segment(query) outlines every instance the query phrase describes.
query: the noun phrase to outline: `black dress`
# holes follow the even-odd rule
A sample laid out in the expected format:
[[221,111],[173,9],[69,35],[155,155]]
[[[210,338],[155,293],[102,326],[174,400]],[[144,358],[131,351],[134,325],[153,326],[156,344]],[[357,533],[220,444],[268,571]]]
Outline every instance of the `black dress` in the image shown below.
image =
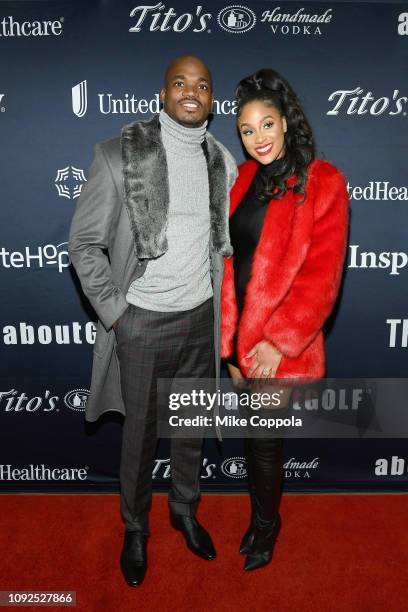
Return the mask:
[[[234,252],[234,280],[238,313],[238,324],[243,310],[246,287],[250,277],[253,256],[259,241],[265,216],[269,203],[264,200],[260,200],[257,196],[264,188],[270,176],[279,172],[284,159],[280,159],[266,165],[261,165],[258,169],[250,186],[244,197],[230,218],[229,226],[231,242]],[[239,368],[236,353],[236,335],[234,341],[235,350],[233,355],[227,361]]]

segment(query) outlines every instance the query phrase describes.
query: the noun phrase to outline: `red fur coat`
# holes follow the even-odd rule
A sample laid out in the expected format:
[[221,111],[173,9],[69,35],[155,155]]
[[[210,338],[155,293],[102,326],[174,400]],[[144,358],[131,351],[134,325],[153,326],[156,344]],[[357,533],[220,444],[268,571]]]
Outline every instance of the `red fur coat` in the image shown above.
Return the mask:
[[[348,196],[344,177],[335,167],[326,161],[316,160],[310,165],[306,188],[307,199],[300,206],[294,202],[296,197],[291,190],[280,200],[271,200],[266,213],[260,239],[253,257],[251,275],[247,286],[242,314],[238,327],[237,340],[237,356],[241,371],[246,375],[253,358],[243,359],[256,343],[263,339],[271,342],[283,355],[276,377],[323,377],[325,369],[324,342],[322,328],[332,309],[339,289],[346,247],[348,220]],[[222,290],[222,331],[221,354],[225,359],[232,354],[238,316],[234,283],[233,258],[226,258]],[[235,211],[250,185],[258,167],[258,163],[251,159],[241,165],[239,175],[231,192],[230,215]],[[287,185],[293,184],[295,177],[290,178]]]

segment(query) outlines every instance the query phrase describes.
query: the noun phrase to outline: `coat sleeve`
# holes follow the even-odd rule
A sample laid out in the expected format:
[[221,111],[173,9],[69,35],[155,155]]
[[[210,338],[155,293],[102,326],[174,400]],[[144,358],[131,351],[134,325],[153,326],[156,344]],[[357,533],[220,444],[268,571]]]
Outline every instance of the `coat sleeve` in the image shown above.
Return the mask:
[[89,173],[88,179],[83,188],[72,220],[69,239],[69,251],[71,260],[80,280],[83,290],[107,331],[111,328],[114,322],[121,316],[128,306],[126,299],[120,288],[116,286],[113,280],[111,267],[106,251],[109,246],[109,237],[117,219],[120,205],[118,194],[112,178],[111,170],[101,145],[97,144],[95,148],[95,155]]
[[315,216],[311,242],[307,256],[288,293],[270,317],[263,330],[264,338],[269,341],[285,356],[292,358],[298,357],[316,337],[333,308],[340,284],[346,248],[348,223],[348,196],[345,179],[337,169],[332,167],[323,177],[316,177],[318,182],[315,206]]
[[236,302],[234,281],[233,258],[224,258],[224,271],[221,292],[221,357],[225,359],[233,354],[233,342],[238,316],[238,311]]

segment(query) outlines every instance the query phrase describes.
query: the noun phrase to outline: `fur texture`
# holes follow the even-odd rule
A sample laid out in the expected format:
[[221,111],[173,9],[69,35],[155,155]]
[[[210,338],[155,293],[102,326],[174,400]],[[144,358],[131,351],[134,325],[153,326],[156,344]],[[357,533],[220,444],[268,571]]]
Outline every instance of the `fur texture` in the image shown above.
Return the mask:
[[[325,369],[324,342],[322,328],[333,307],[339,289],[346,247],[348,219],[348,196],[344,177],[334,166],[325,161],[315,160],[310,167],[306,188],[307,198],[303,204],[298,205],[294,194],[290,191],[280,200],[271,200],[266,213],[260,239],[253,257],[251,275],[247,288],[242,315],[237,329],[237,308],[235,296],[233,259],[226,259],[222,291],[222,355],[225,359],[232,353],[234,336],[237,331],[237,357],[242,373],[246,375],[252,359],[243,359],[257,342],[265,338],[276,346],[283,355],[276,377],[322,377]],[[239,176],[231,193],[230,215],[235,210],[251,183],[258,166],[255,161],[251,160],[241,165]]]
[[[122,129],[121,144],[123,167],[125,200],[135,244],[135,252],[140,259],[157,258],[167,251],[168,245],[166,234],[169,206],[169,189],[166,156],[160,134],[160,124],[157,114],[152,119],[127,125]],[[230,172],[228,168],[228,159],[226,150],[207,132],[204,148],[207,163],[209,179],[211,229],[213,248],[221,254],[227,256],[232,254],[228,229],[228,209],[226,205],[230,183]],[[235,165],[230,161],[229,166]]]

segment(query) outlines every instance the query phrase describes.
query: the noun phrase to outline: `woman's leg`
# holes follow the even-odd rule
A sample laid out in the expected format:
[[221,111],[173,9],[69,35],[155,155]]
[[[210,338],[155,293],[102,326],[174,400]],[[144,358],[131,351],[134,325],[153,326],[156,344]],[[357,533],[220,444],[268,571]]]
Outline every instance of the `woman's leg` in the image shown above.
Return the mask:
[[283,440],[279,438],[259,438],[254,437],[246,439],[245,444],[246,459],[248,468],[249,489],[252,502],[252,516],[251,525],[247,533],[245,551],[248,555],[245,564],[245,570],[255,569],[269,563],[272,557],[273,547],[280,528],[281,521],[279,513],[283,470]]

